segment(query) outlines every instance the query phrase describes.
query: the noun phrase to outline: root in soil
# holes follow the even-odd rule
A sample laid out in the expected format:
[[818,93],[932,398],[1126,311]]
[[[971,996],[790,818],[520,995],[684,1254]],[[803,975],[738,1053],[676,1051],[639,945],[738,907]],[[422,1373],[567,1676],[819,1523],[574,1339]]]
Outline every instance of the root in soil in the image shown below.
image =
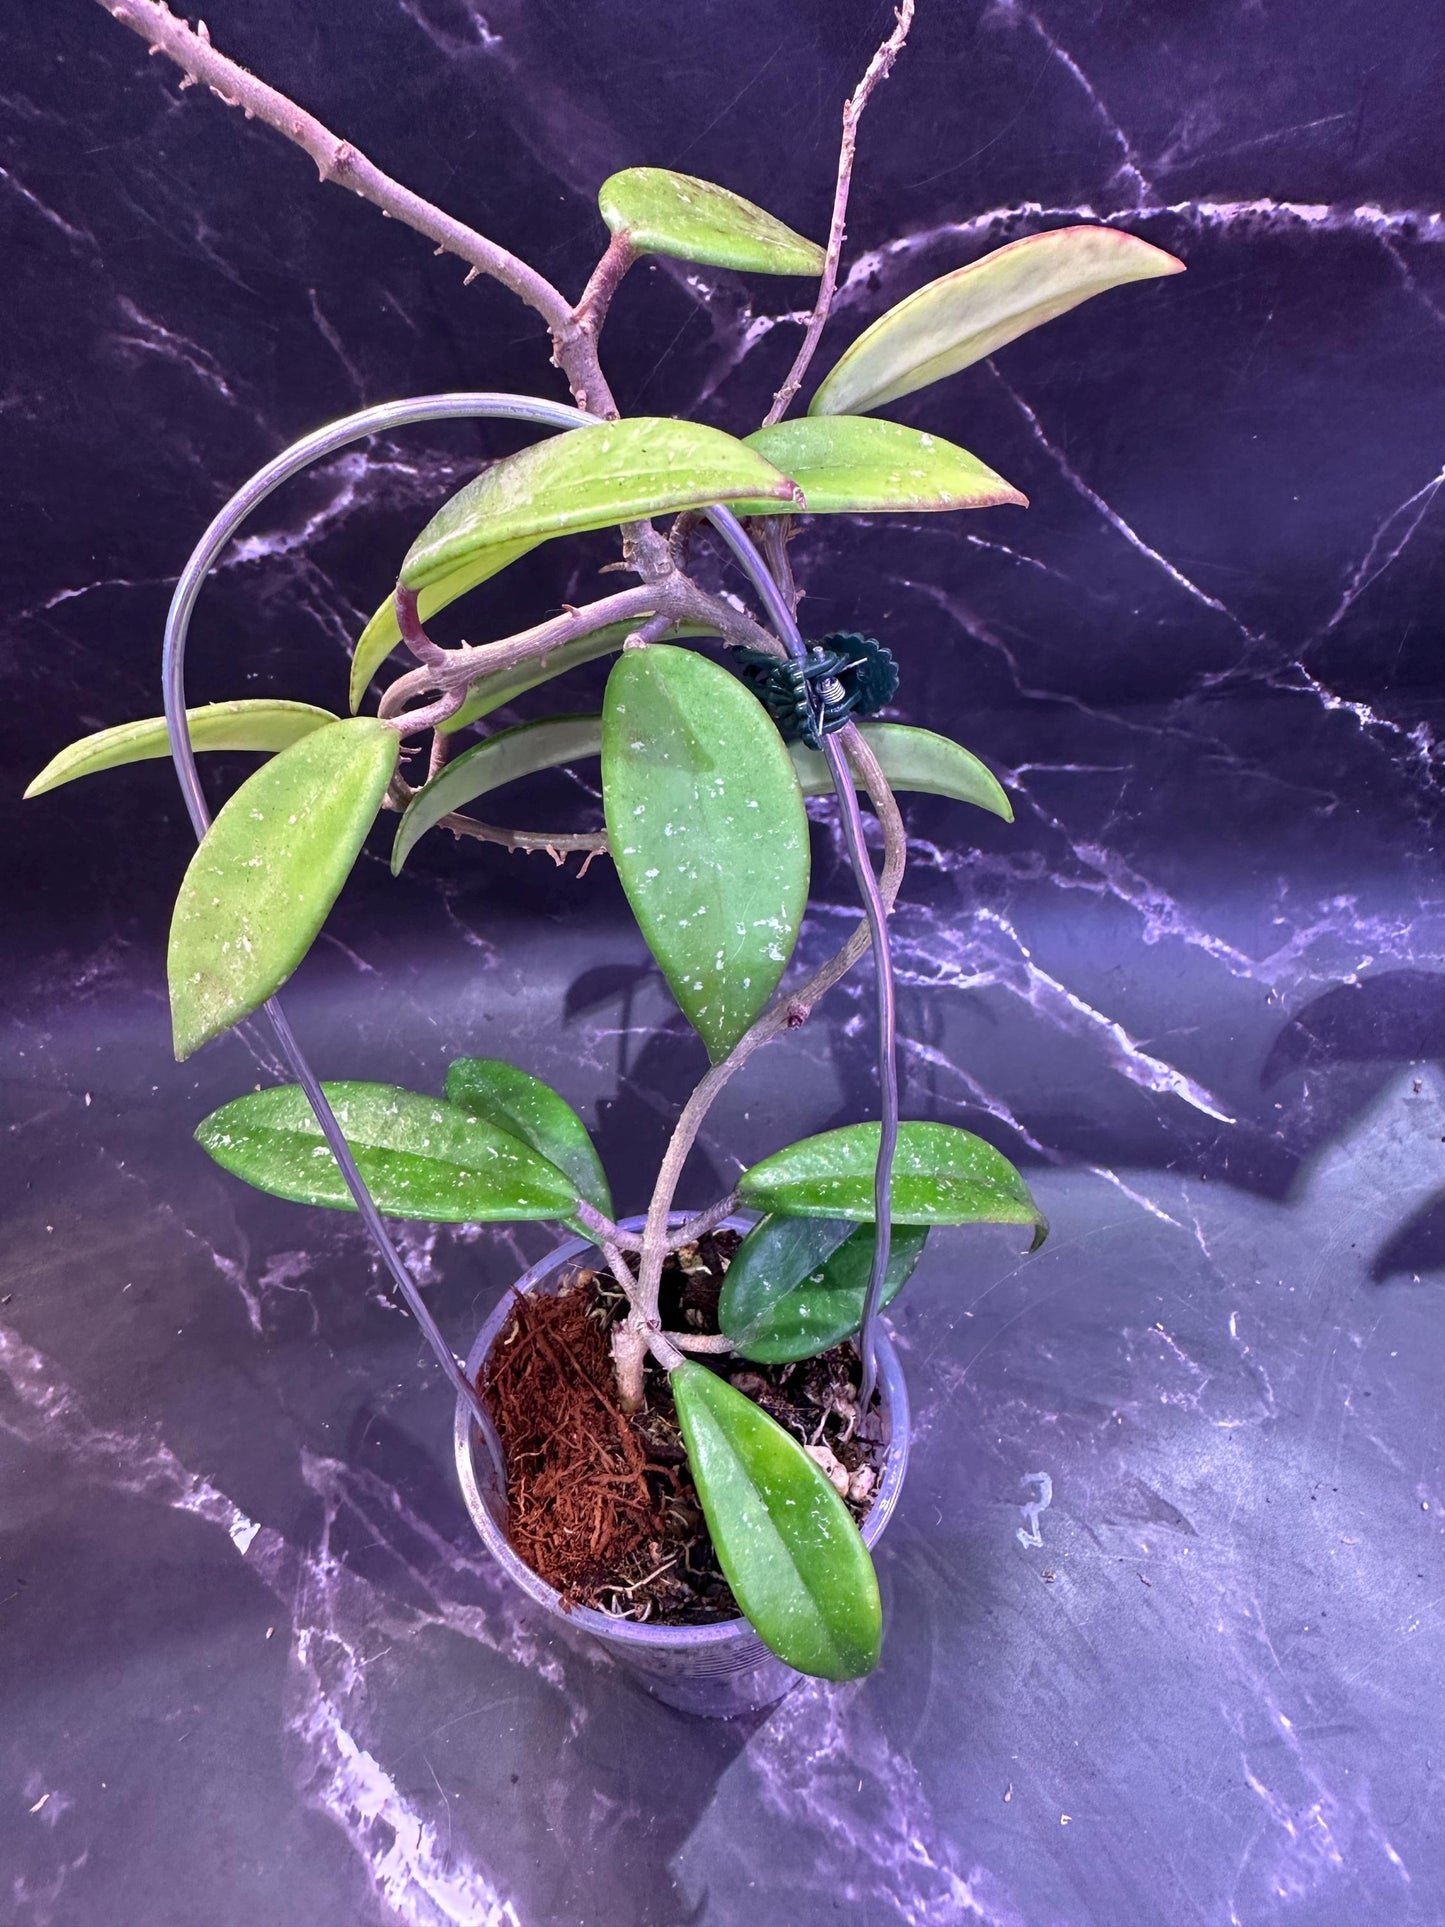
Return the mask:
[[[697,1624],[738,1616],[738,1607],[719,1568],[688,1468],[666,1373],[648,1359],[643,1411],[630,1418],[618,1403],[609,1349],[610,1328],[628,1309],[619,1289],[608,1276],[576,1265],[563,1273],[555,1293],[516,1294],[511,1317],[487,1362],[479,1385],[500,1435],[507,1465],[508,1538],[519,1556],[569,1603],[658,1624]],[[855,1347],[847,1342],[816,1358],[785,1365],[757,1365],[731,1355],[705,1354],[698,1359],[754,1400],[819,1459],[859,1520],[866,1516],[882,1465],[883,1447],[859,1435],[860,1362]],[[726,1266],[740,1238],[725,1230],[669,1257],[663,1280],[662,1319],[668,1329],[712,1333]]]

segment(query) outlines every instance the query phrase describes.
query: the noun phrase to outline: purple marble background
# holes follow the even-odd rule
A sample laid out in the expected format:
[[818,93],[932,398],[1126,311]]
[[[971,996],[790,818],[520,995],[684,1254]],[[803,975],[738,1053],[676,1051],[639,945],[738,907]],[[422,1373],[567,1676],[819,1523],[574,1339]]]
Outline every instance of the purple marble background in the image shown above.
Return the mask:
[[[351,1927],[656,1927],[908,1922],[921,1927],[1243,1927],[1445,1920],[1439,1819],[1445,1100],[1439,857],[1445,300],[1440,23],[1423,0],[1125,5],[1112,0],[922,0],[912,44],[864,123],[844,292],[821,361],[909,288],[1024,232],[1103,219],[1179,253],[1188,275],[1107,295],[895,413],[967,444],[1031,496],[1031,510],[815,527],[798,545],[811,625],[881,631],[905,665],[898,714],[957,733],[1009,783],[1014,826],[929,798],[907,805],[914,861],[897,925],[907,1110],[979,1128],[1026,1166],[1056,1229],[1034,1260],[994,1236],[939,1236],[895,1319],[921,1420],[908,1493],[879,1557],[890,1630],[880,1674],[851,1689],[808,1687],[759,1722],[707,1727],[661,1709],[501,1591],[466,1522],[448,1465],[448,1400],[350,1222],[245,1193],[189,1143],[204,1111],[267,1075],[235,1038],[173,1065],[162,992],[166,915],[190,845],[169,770],[118,772],[19,807],[23,782],[73,734],[157,709],[159,632],[174,573],[224,495],[295,434],[370,400],[463,385],[564,393],[525,310],[332,188],[280,140],[191,92],[96,6],[77,0],[12,33],[0,89],[3,777],[5,1236],[0,1286],[0,1917],[21,1927]],[[717,177],[814,234],[827,224],[838,107],[888,21],[883,5],[217,1],[212,34],[399,175],[579,290],[603,237],[592,195],[614,167],[649,161]],[[669,1007],[610,876],[432,841],[394,883],[379,836],[287,1001],[323,1072],[433,1085],[458,1051],[505,1054],[558,1084],[595,1124],[623,1209],[634,1209],[701,1052]],[[193,648],[196,699],[270,692],[341,705],[348,648],[419,521],[504,432],[410,433],[332,463],[266,510],[206,594]],[[606,347],[621,406],[750,428],[792,356],[803,285],[656,265],[625,284]],[[702,1202],[749,1158],[870,1106],[865,1003],[842,997],[718,1106],[689,1185]],[[412,1230],[405,1244],[459,1348],[544,1235]],[[467,634],[499,633],[597,591],[602,540],[540,552],[467,605]],[[596,796],[588,770],[518,791],[514,821],[581,821]],[[821,841],[812,950],[853,914],[846,874]]]

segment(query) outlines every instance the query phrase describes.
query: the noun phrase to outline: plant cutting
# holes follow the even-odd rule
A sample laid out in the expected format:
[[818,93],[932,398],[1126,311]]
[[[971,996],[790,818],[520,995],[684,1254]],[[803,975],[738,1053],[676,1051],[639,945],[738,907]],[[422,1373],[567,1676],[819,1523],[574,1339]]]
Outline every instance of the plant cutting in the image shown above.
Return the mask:
[[[1046,1228],[1025,1181],[1001,1153],[970,1131],[898,1117],[886,919],[902,884],[907,842],[895,792],[928,791],[1012,819],[1006,792],[973,750],[893,717],[901,666],[861,608],[850,630],[805,638],[788,544],[805,516],[962,513],[1027,505],[977,454],[880,412],[954,375],[1096,294],[1180,270],[1172,256],[1115,228],[1069,227],[1016,240],[919,288],[848,343],[794,415],[834,305],[859,118],[903,46],[914,9],[907,0],[846,107],[829,234],[815,243],[724,186],[649,165],[626,167],[599,187],[601,255],[575,302],[517,256],[415,196],[155,0],[100,0],[184,75],[305,149],[321,172],[508,288],[542,320],[573,401],[482,393],[392,403],[316,432],[252,478],[215,520],[182,575],[167,632],[164,715],[103,731],[59,751],[26,794],[142,759],[174,753],[200,839],[174,904],[167,964],[175,1053],[181,1060],[266,1008],[297,1079],[239,1095],[199,1123],[198,1142],[225,1171],[299,1204],[360,1211],[491,1454],[512,1548],[559,1599],[624,1624],[692,1627],[743,1620],[786,1667],[832,1680],[861,1676],[878,1663],[883,1625],[867,1525],[895,1454],[879,1319],[941,1227],[1016,1225],[1036,1244]],[[314,1078],[273,999],[308,954],[374,826],[390,817],[394,872],[430,837],[614,864],[647,949],[696,1037],[700,1079],[678,1115],[643,1218],[619,1222],[601,1155],[575,1109],[524,1065],[459,1053],[438,1092]],[[185,706],[185,628],[208,569],[246,512],[305,463],[387,425],[452,416],[514,417],[548,432],[485,467],[437,509],[398,561],[395,588],[356,637],[345,715],[279,697]],[[617,286],[646,257],[817,283],[796,357],[761,424],[621,416],[603,367],[603,331]],[[869,959],[877,991],[879,1115],[782,1146],[740,1146],[743,1174],[726,1197],[677,1206],[689,1154],[715,1099],[764,1044],[808,1022],[829,989]],[[458,1367],[388,1237],[386,1218],[457,1224],[555,1221],[583,1242],[503,1307],[474,1370]],[[427,625],[534,548],[603,529],[619,531],[621,586],[500,635],[443,645]],[[865,913],[838,952],[805,975],[790,970],[809,905],[809,798],[835,813]],[[563,829],[502,827],[473,808],[519,777],[592,759],[600,763],[603,824]],[[195,777],[196,752],[250,750],[265,759],[209,822]],[[600,659],[611,660],[599,712],[581,713],[552,686]],[[554,702],[547,714],[498,726],[506,706],[536,690]],[[870,802],[883,859],[874,873],[858,798]]]

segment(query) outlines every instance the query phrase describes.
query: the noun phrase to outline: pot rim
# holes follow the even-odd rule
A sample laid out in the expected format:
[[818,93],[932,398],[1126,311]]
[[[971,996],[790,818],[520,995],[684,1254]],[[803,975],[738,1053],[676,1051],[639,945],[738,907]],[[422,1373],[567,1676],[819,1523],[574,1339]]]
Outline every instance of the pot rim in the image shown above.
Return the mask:
[[[611,1642],[629,1645],[696,1649],[758,1634],[744,1616],[692,1626],[666,1626],[616,1618],[591,1608],[569,1605],[518,1556],[481,1495],[473,1452],[474,1442],[483,1437],[470,1406],[459,1396],[454,1419],[454,1442],[457,1471],[466,1508],[485,1546],[510,1579],[539,1604],[567,1624]],[[870,1549],[881,1534],[898,1500],[907,1467],[911,1434],[911,1416],[900,1360],[889,1333],[880,1327],[877,1348],[879,1384],[889,1425],[888,1451],[872,1507],[858,1529]],[[483,1325],[468,1354],[464,1369],[474,1383],[507,1317],[512,1290],[531,1291],[567,1262],[598,1249],[592,1239],[577,1235],[559,1245],[524,1274],[504,1293]],[[736,1213],[717,1228],[747,1232],[758,1220],[758,1214]],[[640,1230],[646,1221],[641,1215],[619,1221],[623,1230]],[[686,1222],[691,1213],[676,1211],[669,1214],[669,1227]],[[495,1457],[500,1450],[496,1441],[483,1440]]]

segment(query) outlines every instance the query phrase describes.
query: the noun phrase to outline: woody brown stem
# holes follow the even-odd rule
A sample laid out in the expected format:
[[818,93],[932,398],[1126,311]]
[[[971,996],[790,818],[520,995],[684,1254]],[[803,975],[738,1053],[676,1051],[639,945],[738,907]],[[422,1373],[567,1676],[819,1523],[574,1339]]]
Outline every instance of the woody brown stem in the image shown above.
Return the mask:
[[554,363],[564,372],[578,405],[601,415],[616,416],[615,402],[598,363],[595,334],[577,321],[567,300],[553,284],[520,258],[387,175],[356,148],[280,92],[216,50],[203,23],[194,30],[161,0],[98,0],[108,13],[145,41],[151,54],[164,54],[192,82],[203,85],[227,106],[239,108],[247,119],[260,120],[307,153],[316,165],[320,179],[346,188],[431,241],[438,253],[451,253],[468,264],[467,281],[484,274],[507,287],[540,316],[551,333]]
[[638,258],[626,230],[615,235],[597,265],[572,313],[574,323],[591,334],[594,340],[599,335],[613,296],[622,279]]
[[579,609],[571,609],[535,627],[491,644],[440,650],[422,666],[401,676],[384,691],[377,713],[409,734],[429,725],[430,711],[407,711],[406,704],[431,691],[458,697],[487,676],[544,658],[565,644],[618,622],[636,622],[648,641],[660,634],[655,624],[685,621],[711,627],[727,642],[781,657],[786,653],[772,633],[719,596],[711,595],[686,575],[670,574],[664,581],[632,588]]

